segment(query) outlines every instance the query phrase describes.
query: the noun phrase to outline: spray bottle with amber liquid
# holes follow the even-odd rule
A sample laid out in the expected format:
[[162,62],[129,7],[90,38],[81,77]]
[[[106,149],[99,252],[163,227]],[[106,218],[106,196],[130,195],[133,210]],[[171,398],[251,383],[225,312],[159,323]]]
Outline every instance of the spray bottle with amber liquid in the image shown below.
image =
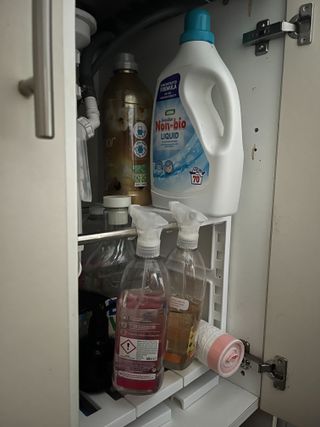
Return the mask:
[[167,332],[167,347],[164,362],[166,368],[181,370],[189,366],[195,356],[197,334],[201,315],[205,291],[206,279],[206,268],[201,254],[198,249],[199,228],[201,224],[207,220],[203,214],[176,201],[170,201],[169,206],[170,210],[178,223],[179,229],[176,248],[171,253],[168,257],[166,263],[169,273],[171,291],[171,295],[169,305],[169,310]]

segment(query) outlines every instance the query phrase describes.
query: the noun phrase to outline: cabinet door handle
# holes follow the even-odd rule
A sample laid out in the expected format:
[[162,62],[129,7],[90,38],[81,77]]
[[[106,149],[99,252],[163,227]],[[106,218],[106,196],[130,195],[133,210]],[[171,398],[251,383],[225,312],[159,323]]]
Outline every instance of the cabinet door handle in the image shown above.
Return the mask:
[[34,93],[35,119],[35,133],[38,138],[50,139],[54,138],[54,118],[53,95],[53,78],[52,55],[52,0],[33,0],[32,5],[33,50],[33,77],[19,82],[18,87],[19,91],[24,97],[29,97]]

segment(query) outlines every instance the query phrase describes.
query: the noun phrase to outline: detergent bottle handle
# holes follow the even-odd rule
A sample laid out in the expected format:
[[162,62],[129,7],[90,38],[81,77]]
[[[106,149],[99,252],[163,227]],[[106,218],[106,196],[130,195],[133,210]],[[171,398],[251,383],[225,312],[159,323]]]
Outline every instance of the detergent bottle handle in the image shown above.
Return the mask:
[[[184,88],[182,95],[183,101],[187,108],[187,112],[197,133],[201,140],[204,150],[210,156],[218,153],[226,149],[234,142],[237,131],[241,136],[241,119],[239,95],[234,81],[229,71],[221,59],[218,55],[214,59],[214,66],[210,67],[197,68],[186,73],[183,84]],[[213,102],[212,95],[212,90],[217,85],[222,101],[224,114],[223,115],[224,121],[222,122],[221,118]]]
[[[220,58],[220,72],[212,71],[212,78],[214,78],[219,89],[222,100],[224,113],[223,132],[220,136],[219,141],[221,150],[224,150],[237,141],[237,133],[240,139],[242,138],[241,123],[241,116],[240,103],[238,91],[232,75]],[[213,107],[215,109],[214,104]]]

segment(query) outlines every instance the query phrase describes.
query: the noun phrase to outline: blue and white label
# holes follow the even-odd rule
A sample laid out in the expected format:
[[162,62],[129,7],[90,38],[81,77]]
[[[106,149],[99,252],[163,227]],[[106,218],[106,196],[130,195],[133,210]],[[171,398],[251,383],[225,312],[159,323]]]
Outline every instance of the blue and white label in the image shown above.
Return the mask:
[[136,141],[133,147],[133,151],[136,157],[137,157],[140,159],[144,158],[146,156],[148,149],[147,144],[143,141],[137,140],[139,141]]
[[134,136],[138,139],[144,139],[147,135],[147,126],[142,122],[138,122],[134,124],[133,130]]
[[153,129],[153,174],[154,186],[165,191],[184,193],[193,190],[201,189],[207,183],[209,175],[209,163],[203,149],[198,137],[185,111],[179,96],[180,74],[175,74],[161,81],[157,96],[154,118]]

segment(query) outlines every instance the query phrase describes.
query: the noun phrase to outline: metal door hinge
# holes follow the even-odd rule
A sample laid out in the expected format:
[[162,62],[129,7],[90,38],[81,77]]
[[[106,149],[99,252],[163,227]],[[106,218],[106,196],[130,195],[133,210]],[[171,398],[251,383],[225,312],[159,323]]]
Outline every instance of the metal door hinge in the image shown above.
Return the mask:
[[313,20],[313,3],[307,3],[300,6],[299,13],[292,18],[289,22],[283,21],[271,24],[269,18],[258,22],[255,30],[243,34],[243,39],[242,43],[246,46],[250,46],[255,45],[255,55],[258,56],[266,54],[269,50],[269,41],[272,39],[281,37],[287,34],[292,38],[297,39],[297,44],[300,46],[311,44],[312,40]]
[[287,359],[281,356],[276,356],[272,359],[264,362],[259,358],[255,356],[250,353],[250,344],[248,341],[242,340],[244,344],[245,348],[245,353],[244,358],[240,367],[244,370],[251,368],[251,362],[257,364],[259,373],[267,373],[273,382],[273,386],[277,389],[282,391],[286,389],[287,367],[288,363]]

